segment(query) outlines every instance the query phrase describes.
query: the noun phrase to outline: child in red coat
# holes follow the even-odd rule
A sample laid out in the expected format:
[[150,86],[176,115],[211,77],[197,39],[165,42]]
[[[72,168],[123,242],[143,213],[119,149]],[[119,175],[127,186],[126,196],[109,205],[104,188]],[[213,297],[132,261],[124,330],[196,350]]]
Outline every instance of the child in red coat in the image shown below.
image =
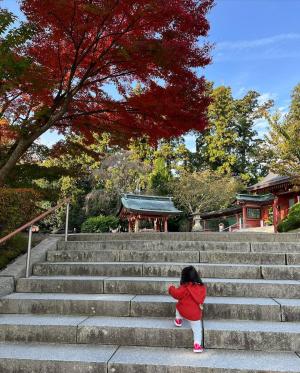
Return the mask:
[[183,269],[181,274],[180,287],[170,286],[169,289],[169,294],[179,302],[176,305],[176,317],[174,321],[175,326],[179,327],[182,326],[182,320],[183,318],[189,321],[194,335],[194,352],[203,352],[202,341],[202,324],[201,326],[203,304],[206,296],[206,288],[194,266],[188,266]]

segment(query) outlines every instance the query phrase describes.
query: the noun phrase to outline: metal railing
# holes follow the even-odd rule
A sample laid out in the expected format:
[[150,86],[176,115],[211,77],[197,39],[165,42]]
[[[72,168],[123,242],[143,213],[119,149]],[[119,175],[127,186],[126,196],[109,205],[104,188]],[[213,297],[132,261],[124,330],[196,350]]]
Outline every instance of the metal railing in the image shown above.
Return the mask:
[[16,235],[21,232],[28,228],[29,228],[28,239],[27,255],[26,262],[26,273],[25,275],[27,279],[30,274],[30,263],[31,255],[32,241],[33,225],[46,217],[51,214],[59,208],[66,205],[66,212],[65,229],[65,233],[64,238],[67,243],[68,237],[69,214],[70,206],[70,200],[68,199],[61,203],[52,208],[51,208],[22,226],[0,239],[0,245]]

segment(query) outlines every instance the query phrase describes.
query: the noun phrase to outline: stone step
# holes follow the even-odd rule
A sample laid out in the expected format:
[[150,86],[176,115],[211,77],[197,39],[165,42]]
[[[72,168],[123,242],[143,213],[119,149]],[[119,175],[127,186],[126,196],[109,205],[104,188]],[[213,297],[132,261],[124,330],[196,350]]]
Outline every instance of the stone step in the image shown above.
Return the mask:
[[108,363],[108,373],[190,373],[276,373],[299,373],[299,356],[291,352],[271,352],[249,351],[216,350],[212,349],[207,350],[202,354],[192,354],[188,349],[167,348],[129,347],[120,347]]
[[[77,343],[90,344],[116,344],[153,347],[157,346],[164,347],[192,347],[193,344],[192,333],[188,322],[184,321],[182,328],[176,328],[171,319],[158,318],[114,317],[91,317],[84,321],[78,326],[77,339]],[[204,323],[204,345],[206,348],[235,349],[239,350],[296,351],[300,350],[300,323],[295,322],[291,323],[260,321],[220,320],[214,320],[210,321],[206,320]]]
[[130,316],[130,300],[134,298],[134,295],[95,294],[91,294],[87,295],[81,294],[37,293],[13,293],[0,299],[0,313],[5,314],[47,314],[70,315],[103,315],[107,316],[111,315],[120,316]]
[[294,352],[271,352],[249,351],[219,350],[207,350],[202,354],[193,354],[190,349],[152,347],[116,346],[69,345],[39,344],[27,344],[0,343],[0,367],[1,373],[51,373],[55,372],[64,373],[157,373],[208,373],[299,373],[299,357]]
[[106,241],[67,241],[69,242],[59,241],[57,244],[57,250],[129,250],[172,251],[179,251],[186,250],[191,251],[195,250],[200,251],[219,251],[242,252],[282,253],[300,253],[300,242],[261,242],[249,241],[245,242],[233,241],[189,241],[163,240],[159,241],[147,240],[127,240],[123,241],[119,240],[108,240]]
[[148,240],[150,241],[130,240],[125,241],[115,240],[110,241],[67,241],[69,242],[59,241],[57,244],[57,250],[78,250],[82,251],[91,250],[123,250],[130,251],[134,250],[143,251],[194,251],[192,250],[201,251],[211,251],[211,250],[239,252],[250,252],[250,242],[222,242],[218,241],[214,242],[188,241],[156,241]]
[[88,318],[84,316],[48,315],[20,314],[0,314],[0,342],[27,342],[58,343],[77,344],[77,326]]
[[[0,319],[0,335],[2,341],[27,342],[52,342],[65,343],[119,345],[174,347],[192,347],[192,332],[188,322],[184,321],[183,325],[180,329],[175,327],[172,319],[151,317],[146,318],[138,317],[127,317],[97,316],[85,318],[81,317],[50,316],[16,315],[3,315]],[[246,350],[289,351],[300,351],[300,322],[285,323],[281,322],[260,321],[222,320],[203,320],[204,344],[206,348]]]
[[259,322],[255,321],[225,320],[204,320],[204,343],[208,348],[257,350],[280,351],[300,351],[300,322],[280,322],[273,322],[263,321]]
[[[50,293],[46,294],[28,293],[14,293],[4,297],[0,301],[0,313],[5,314],[45,314],[101,316],[112,315],[110,316],[157,317],[173,317],[175,313],[175,301],[169,296],[155,296],[147,295],[143,296],[127,295],[100,294],[66,294]],[[299,300],[275,300],[268,298],[217,297],[207,297],[204,307],[204,319],[236,319],[245,320],[296,321],[300,319],[300,307]]]
[[[29,278],[21,278],[17,281],[16,290],[20,292],[55,293],[89,293],[93,294],[100,293],[127,294],[135,294],[142,295],[146,294],[155,295],[163,295],[167,294],[168,284],[173,284],[178,285],[178,277],[174,278],[148,277],[118,277],[84,276],[33,276]],[[226,279],[210,278],[203,278],[210,296],[252,297],[294,298],[300,298],[300,281],[284,280]]]
[[238,264],[278,264],[285,265],[286,263],[291,264],[300,264],[300,254],[268,253],[229,252],[219,251],[214,252],[200,251],[169,251],[124,250],[93,250],[89,249],[84,251],[74,250],[59,250],[49,251],[47,255],[47,260],[51,262],[124,262],[170,262],[197,263],[201,262],[206,263],[215,263],[219,264],[223,263]]
[[48,251],[47,260],[51,262],[120,262],[166,262],[199,263],[199,259],[200,255],[199,251],[153,251],[121,250],[89,250],[82,251],[76,250],[64,250]]
[[87,233],[83,234],[70,234],[68,238],[71,241],[112,241],[110,240],[118,241],[131,240],[170,241],[217,241],[226,242],[226,241],[233,242],[235,241],[246,242],[299,242],[300,234],[298,233],[290,233],[278,234],[254,232],[236,232],[232,233],[224,232],[171,232],[167,233],[145,232],[140,232],[136,233],[94,234]]
[[[188,263],[154,263],[132,262],[73,262],[46,262],[34,265],[33,270],[33,275],[68,275],[91,276],[122,276],[169,277],[180,276],[182,270]],[[258,279],[262,278],[267,279],[300,280],[300,265],[261,265],[239,264],[224,264],[204,263],[198,264],[192,263],[199,272],[201,277],[218,278],[231,278]]]
[[[107,364],[117,349],[117,346],[99,346],[72,344],[34,344],[28,343],[24,344],[10,343],[0,343],[0,369],[1,373],[51,373],[55,372],[60,373],[107,373]],[[290,358],[288,355],[284,355],[289,362]]]

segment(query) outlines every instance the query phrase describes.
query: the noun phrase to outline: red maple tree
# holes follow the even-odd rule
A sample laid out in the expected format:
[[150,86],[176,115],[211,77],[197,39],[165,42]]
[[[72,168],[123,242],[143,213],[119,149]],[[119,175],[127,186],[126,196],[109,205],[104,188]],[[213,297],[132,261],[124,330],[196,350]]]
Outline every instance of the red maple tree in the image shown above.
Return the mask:
[[[209,24],[205,16],[213,4],[213,0],[38,0],[21,0],[21,9],[35,30],[34,38],[21,48],[17,48],[15,53],[30,59],[31,64],[16,84],[11,85],[11,90],[0,95],[0,106],[5,109],[1,115],[10,122],[18,133],[15,141],[4,159],[0,160],[0,182],[4,182],[6,176],[18,160],[41,134],[52,128],[64,133],[71,131],[83,134],[88,139],[93,139],[92,133],[108,131],[117,142],[121,143],[132,137],[147,135],[153,140],[180,135],[191,129],[203,130],[206,122],[206,109],[209,102],[205,79],[196,75],[196,68],[207,66],[210,61],[210,46],[203,42],[200,46],[199,39],[208,35]],[[132,89],[138,82],[142,88],[139,94],[133,94]]]

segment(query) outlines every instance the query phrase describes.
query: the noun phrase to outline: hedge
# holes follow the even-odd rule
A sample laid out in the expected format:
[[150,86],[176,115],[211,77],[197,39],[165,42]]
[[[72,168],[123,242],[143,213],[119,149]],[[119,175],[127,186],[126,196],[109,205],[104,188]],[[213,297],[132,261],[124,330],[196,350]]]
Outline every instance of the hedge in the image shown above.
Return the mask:
[[109,232],[110,228],[112,229],[116,229],[117,228],[119,224],[119,220],[117,217],[113,216],[105,216],[99,215],[101,216],[92,217],[88,218],[81,226],[81,232],[88,233],[102,233]]
[[300,228],[300,203],[296,203],[298,204],[293,205],[290,209],[288,216],[281,221],[278,226],[278,231],[281,232],[287,232],[295,229]]
[[27,239],[28,238],[23,235],[19,234],[12,238],[4,244],[0,245],[0,270],[4,268],[12,261],[20,255],[26,253],[27,249]]
[[39,193],[32,189],[26,189],[0,188],[0,236],[12,231],[33,218],[37,216],[40,211],[36,204],[40,197]]

